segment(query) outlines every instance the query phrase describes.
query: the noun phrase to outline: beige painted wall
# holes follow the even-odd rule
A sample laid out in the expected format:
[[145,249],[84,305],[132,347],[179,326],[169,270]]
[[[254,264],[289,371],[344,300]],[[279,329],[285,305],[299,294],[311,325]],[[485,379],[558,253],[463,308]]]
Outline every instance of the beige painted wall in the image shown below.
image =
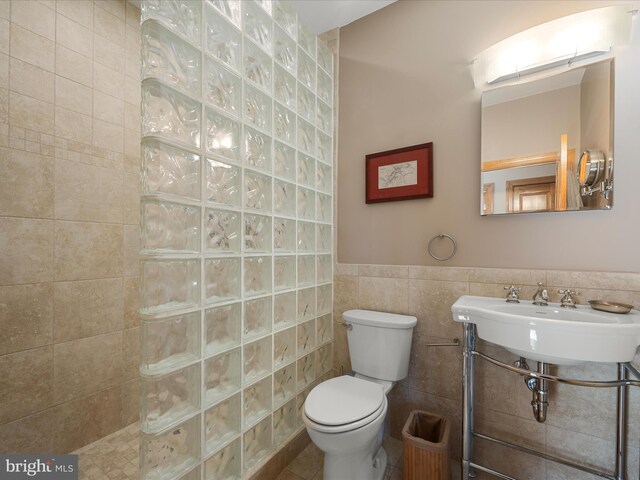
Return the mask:
[[140,11],[123,0],[38,2],[24,0],[0,1],[0,253],[0,451],[7,453],[67,453],[138,420],[139,410],[138,250],[139,244],[140,83],[139,79]]
[[[622,2],[600,1],[428,1],[399,1],[342,29],[340,41],[340,80],[339,157],[337,225],[338,233],[337,255],[340,262],[427,265],[438,263],[427,254],[427,243],[432,236],[441,232],[453,235],[458,243],[458,253],[447,265],[640,271],[640,256],[636,250],[640,224],[637,220],[639,162],[634,160],[640,148],[640,139],[636,131],[640,115],[640,33],[637,28],[630,47],[621,50],[616,59],[615,149],[616,155],[616,201],[612,211],[532,214],[483,218],[479,213],[480,183],[480,91],[474,88],[469,63],[477,53],[508,36],[546,21],[583,10]],[[430,141],[434,142],[435,198],[370,205],[364,204],[364,158],[367,154]]]

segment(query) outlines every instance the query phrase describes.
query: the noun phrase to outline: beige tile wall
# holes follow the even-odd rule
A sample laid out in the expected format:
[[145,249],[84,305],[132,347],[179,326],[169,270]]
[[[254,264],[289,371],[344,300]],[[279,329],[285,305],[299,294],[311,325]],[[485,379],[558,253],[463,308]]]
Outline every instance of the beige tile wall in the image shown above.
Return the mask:
[[[531,298],[539,281],[547,285],[553,301],[559,302],[558,288],[569,287],[580,292],[579,302],[600,298],[640,305],[640,274],[475,268],[338,264],[335,269],[334,330],[334,371],[350,370],[346,332],[340,324],[343,312],[354,307],[415,315],[419,319],[414,332],[408,377],[396,385],[389,395],[391,435],[402,439],[401,430],[411,410],[422,409],[449,417],[452,422],[452,460],[459,461],[461,449],[462,377],[462,347],[428,347],[427,343],[463,337],[462,325],[451,319],[450,305],[463,294],[504,297],[503,285],[514,284],[522,287],[521,298]],[[590,389],[552,384],[547,422],[538,424],[531,414],[531,395],[521,377],[478,360],[476,375],[476,420],[479,431],[581,462],[589,466],[612,471],[615,447],[615,391],[611,389]],[[537,458],[478,442],[476,458],[481,462],[523,480],[564,479],[579,480],[596,478]],[[640,447],[640,388],[630,388],[629,450],[628,478],[637,478]],[[569,378],[592,379],[616,379],[616,365],[587,365],[572,367],[552,367],[552,372]],[[480,341],[481,350],[505,362],[512,362],[517,359],[505,350]],[[640,353],[634,362],[640,365]]]
[[0,251],[0,451],[10,453],[69,452],[138,420],[138,294],[139,204],[138,183],[140,155],[139,11],[124,0],[0,0]]

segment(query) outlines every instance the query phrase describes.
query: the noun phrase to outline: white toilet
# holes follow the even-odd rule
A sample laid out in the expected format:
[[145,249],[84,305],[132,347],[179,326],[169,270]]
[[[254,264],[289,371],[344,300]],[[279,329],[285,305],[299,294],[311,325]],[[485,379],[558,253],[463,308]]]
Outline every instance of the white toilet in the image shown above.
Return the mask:
[[311,439],[324,453],[324,480],[382,480],[387,466],[387,456],[381,445],[388,402],[386,396],[396,382],[407,377],[413,329],[417,322],[417,317],[364,310],[350,310],[343,314],[344,321],[348,326],[348,340],[351,362],[356,376],[345,375],[328,380],[315,387],[308,395],[304,405],[303,420]]

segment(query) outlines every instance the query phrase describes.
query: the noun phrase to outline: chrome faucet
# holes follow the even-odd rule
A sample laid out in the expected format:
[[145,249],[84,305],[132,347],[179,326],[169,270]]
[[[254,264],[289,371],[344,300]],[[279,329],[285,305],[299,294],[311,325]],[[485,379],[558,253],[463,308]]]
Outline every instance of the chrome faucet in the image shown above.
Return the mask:
[[520,288],[519,288],[514,285],[509,285],[511,286],[506,286],[505,285],[504,290],[508,290],[508,295],[507,293],[506,301],[509,303],[519,303],[519,298]]
[[561,307],[570,308],[576,308],[577,301],[572,297],[575,295],[579,295],[579,292],[573,291],[568,288],[564,290],[560,289],[559,288],[558,293],[563,295],[561,302]]
[[547,306],[548,304],[549,297],[547,289],[544,287],[542,282],[538,282],[538,288],[536,292],[533,297],[533,305],[542,306]]

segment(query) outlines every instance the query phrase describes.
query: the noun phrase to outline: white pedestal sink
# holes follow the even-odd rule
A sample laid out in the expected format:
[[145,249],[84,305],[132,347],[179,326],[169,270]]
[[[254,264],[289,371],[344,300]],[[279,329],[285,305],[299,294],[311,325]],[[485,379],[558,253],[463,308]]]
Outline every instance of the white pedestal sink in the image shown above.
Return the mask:
[[519,303],[507,303],[504,299],[475,296],[462,296],[452,305],[453,321],[475,324],[479,338],[503,347],[516,355],[537,361],[560,365],[571,365],[586,362],[620,363],[629,362],[633,359],[640,342],[640,311],[633,310],[627,314],[618,314],[595,311],[589,306],[580,305],[576,308],[562,308],[558,303],[550,303],[546,306],[536,306],[524,299]]

